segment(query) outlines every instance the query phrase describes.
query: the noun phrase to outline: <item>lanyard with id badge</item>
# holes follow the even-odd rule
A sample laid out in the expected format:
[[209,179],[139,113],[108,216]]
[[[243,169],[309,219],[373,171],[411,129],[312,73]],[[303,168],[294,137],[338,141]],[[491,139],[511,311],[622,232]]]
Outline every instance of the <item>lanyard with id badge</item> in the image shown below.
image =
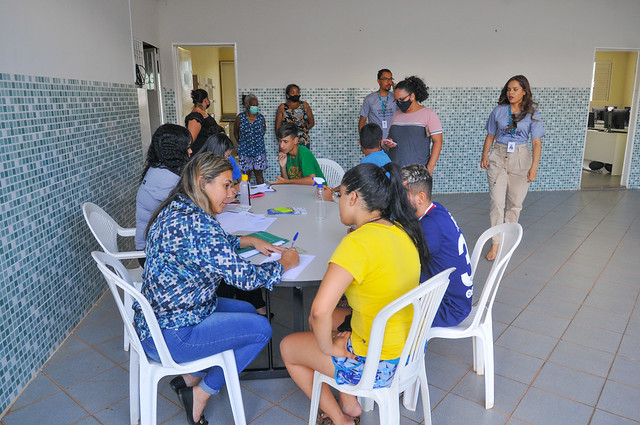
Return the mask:
[[[514,137],[517,126],[517,121],[513,121],[514,116],[516,115],[512,114],[510,104],[508,108],[509,119],[508,128],[510,128],[510,138],[513,139]],[[507,147],[507,152],[510,153],[515,152],[515,148],[516,144],[513,140],[508,142]]]
[[378,97],[380,102],[382,113],[381,128],[383,129],[387,129],[388,125],[386,118],[386,108],[388,103],[389,97],[389,93],[387,94],[386,99],[383,103],[382,98],[378,91]]

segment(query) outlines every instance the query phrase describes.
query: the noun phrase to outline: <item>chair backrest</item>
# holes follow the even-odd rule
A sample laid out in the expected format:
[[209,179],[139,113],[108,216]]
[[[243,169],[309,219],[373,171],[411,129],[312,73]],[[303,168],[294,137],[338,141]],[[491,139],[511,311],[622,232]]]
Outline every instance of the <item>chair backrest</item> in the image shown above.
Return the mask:
[[118,252],[117,237],[119,228],[121,228],[110,215],[105,212],[102,208],[95,204],[90,202],[87,202],[82,205],[83,215],[92,233],[104,251],[108,253],[113,254]]
[[407,368],[411,372],[417,372],[423,363],[427,335],[440,304],[449,282],[449,276],[455,268],[449,268],[428,280],[412,290],[390,303],[378,312],[373,322],[369,342],[367,356],[361,380],[356,387],[360,389],[371,390],[374,384],[382,347],[386,324],[390,317],[409,305],[413,305],[413,318],[409,333],[404,347],[392,385],[396,385],[400,375],[407,376]]
[[325,177],[327,185],[331,187],[335,187],[340,185],[343,177],[345,173],[344,169],[336,162],[330,159],[324,158],[316,159]]
[[485,320],[493,305],[501,279],[515,250],[521,241],[523,233],[522,226],[518,223],[504,223],[490,228],[481,235],[476,242],[471,256],[472,280],[474,279],[478,264],[481,257],[484,245],[488,243],[492,243],[493,236],[500,234],[500,243],[497,255],[493,263],[485,283],[477,305],[476,315],[469,326],[474,327]]
[[174,368],[178,367],[170,354],[155,315],[150,304],[140,291],[135,288],[124,265],[118,259],[107,253],[97,251],[93,251],[91,255],[105,278],[117,305],[119,311],[132,347],[138,354],[141,362],[148,362],[147,358],[138,335],[133,324],[133,322],[125,307],[123,297],[118,290],[119,287],[126,294],[130,295],[140,306],[154,342],[157,351],[163,366]]

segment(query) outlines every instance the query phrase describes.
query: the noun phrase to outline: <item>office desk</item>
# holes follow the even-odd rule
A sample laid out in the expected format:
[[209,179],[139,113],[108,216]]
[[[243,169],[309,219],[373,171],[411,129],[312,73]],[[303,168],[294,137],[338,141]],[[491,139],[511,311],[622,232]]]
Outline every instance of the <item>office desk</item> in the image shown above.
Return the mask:
[[612,175],[621,175],[626,146],[627,136],[627,132],[609,132],[594,130],[588,130],[587,133],[584,156],[585,160],[598,161],[612,164]]

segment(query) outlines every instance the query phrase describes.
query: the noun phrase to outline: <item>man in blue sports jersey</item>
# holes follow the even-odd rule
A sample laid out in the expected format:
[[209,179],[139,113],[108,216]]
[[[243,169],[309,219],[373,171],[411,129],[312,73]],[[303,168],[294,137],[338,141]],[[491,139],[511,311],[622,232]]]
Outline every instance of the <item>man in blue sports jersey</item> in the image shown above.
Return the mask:
[[411,205],[416,209],[416,214],[420,221],[431,257],[428,268],[421,270],[421,283],[444,270],[453,267],[457,268],[450,276],[450,281],[434,320],[432,327],[448,327],[457,325],[467,317],[471,310],[473,287],[469,254],[465,239],[456,222],[449,212],[441,204],[431,201],[432,185],[432,178],[426,167],[422,165],[414,164],[402,168],[403,178]]

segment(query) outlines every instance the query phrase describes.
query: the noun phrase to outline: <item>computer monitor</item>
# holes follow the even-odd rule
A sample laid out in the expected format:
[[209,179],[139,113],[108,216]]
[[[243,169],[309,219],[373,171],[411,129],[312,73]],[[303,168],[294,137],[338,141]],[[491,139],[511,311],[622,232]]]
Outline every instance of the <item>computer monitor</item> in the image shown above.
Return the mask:
[[611,115],[611,129],[624,129],[629,121],[630,111],[625,109],[616,109],[608,113]]
[[595,126],[595,113],[593,112],[589,112],[588,115],[588,128],[594,128]]
[[596,121],[600,121],[604,120],[604,113],[605,109],[601,107],[593,107],[592,110],[594,114],[594,120]]

